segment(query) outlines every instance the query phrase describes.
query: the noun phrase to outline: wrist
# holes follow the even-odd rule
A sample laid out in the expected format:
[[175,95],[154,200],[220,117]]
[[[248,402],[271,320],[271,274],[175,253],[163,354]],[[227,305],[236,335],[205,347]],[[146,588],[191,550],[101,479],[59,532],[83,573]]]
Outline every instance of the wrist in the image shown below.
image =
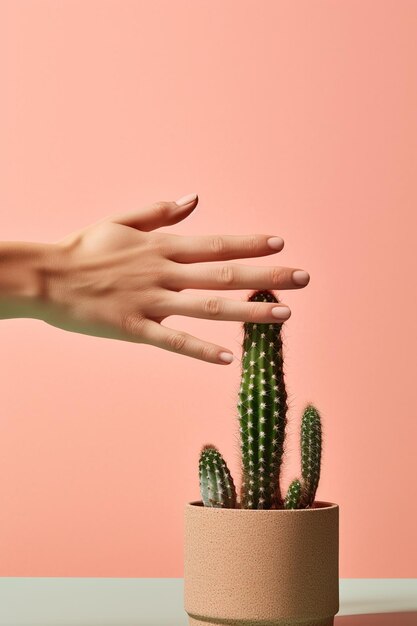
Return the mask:
[[25,242],[0,242],[0,318],[32,317],[37,318],[42,317],[42,312],[46,305],[45,298],[44,277],[50,267],[60,263],[61,254],[59,245],[51,244]]

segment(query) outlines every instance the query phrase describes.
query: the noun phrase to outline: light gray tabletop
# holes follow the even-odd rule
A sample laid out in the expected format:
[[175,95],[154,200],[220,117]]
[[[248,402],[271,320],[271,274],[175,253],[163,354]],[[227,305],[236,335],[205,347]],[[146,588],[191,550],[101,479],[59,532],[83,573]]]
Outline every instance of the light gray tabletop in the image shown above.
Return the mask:
[[[0,578],[0,626],[188,626],[188,617],[183,607],[183,578]],[[340,579],[340,610],[334,625],[343,626],[417,626],[417,579]]]

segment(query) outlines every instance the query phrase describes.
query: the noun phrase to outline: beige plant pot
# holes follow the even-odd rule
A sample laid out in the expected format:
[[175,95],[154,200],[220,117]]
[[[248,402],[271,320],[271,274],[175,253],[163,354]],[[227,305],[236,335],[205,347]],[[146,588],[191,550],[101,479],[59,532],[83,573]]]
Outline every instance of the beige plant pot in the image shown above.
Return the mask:
[[185,504],[184,583],[184,607],[189,616],[189,626],[229,625],[234,626],[332,626],[339,606],[338,562],[339,508],[337,504],[319,501],[314,503],[314,508],[289,510],[233,509],[205,507],[202,500]]

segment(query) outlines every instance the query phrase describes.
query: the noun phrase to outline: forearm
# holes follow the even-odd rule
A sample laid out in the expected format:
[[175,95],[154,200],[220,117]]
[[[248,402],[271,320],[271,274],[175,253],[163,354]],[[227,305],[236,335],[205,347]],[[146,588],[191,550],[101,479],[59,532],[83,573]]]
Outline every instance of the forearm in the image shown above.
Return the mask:
[[50,244],[26,242],[0,242],[0,319],[24,317],[40,317],[44,306],[44,274],[53,259],[55,248],[54,244]]

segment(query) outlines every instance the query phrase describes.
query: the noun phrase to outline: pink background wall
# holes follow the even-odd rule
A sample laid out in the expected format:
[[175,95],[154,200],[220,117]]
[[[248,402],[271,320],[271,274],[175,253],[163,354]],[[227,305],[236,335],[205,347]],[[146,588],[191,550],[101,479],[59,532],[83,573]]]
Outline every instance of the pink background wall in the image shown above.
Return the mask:
[[[415,531],[416,508],[415,257],[417,122],[417,3],[412,1],[253,1],[171,0],[134,1],[111,0],[3,0],[0,5],[0,196],[2,240],[52,241],[105,216],[196,191],[201,201],[188,219],[164,231],[185,235],[262,233],[282,235],[287,245],[281,255],[237,261],[257,265],[280,264],[308,269],[312,278],[306,290],[281,292],[293,312],[286,329],[286,367],[290,406],[284,485],[299,471],[298,433],[302,406],[310,400],[322,410],[325,439],[321,481],[316,497],[340,504],[340,577],[417,577]],[[183,503],[199,498],[197,462],[200,445],[208,440],[218,445],[237,479],[238,465],[236,406],[241,364],[218,366],[147,346],[68,333],[35,320],[0,321],[0,576],[182,577],[183,573]],[[241,356],[241,324],[172,316],[166,324],[228,347]],[[222,291],[218,295],[245,300],[248,291]]]

